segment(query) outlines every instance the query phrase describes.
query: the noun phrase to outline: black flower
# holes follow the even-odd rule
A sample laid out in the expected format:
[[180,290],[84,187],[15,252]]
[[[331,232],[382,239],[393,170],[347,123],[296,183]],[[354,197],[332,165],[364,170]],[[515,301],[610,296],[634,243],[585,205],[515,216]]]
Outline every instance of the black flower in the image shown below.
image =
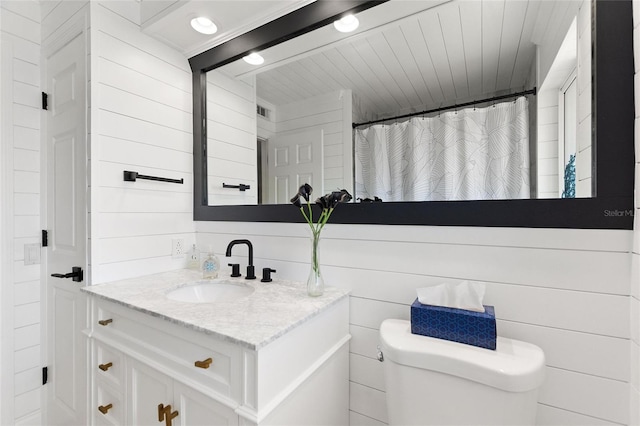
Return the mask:
[[343,203],[348,202],[352,200],[352,196],[351,195],[346,189],[341,189],[343,190],[339,191],[340,195],[339,198],[339,202]]
[[311,194],[313,190],[311,186],[306,183],[300,187],[298,193],[290,200],[292,204],[294,204],[296,207],[301,208],[302,206],[302,199],[304,199],[307,203],[309,200],[310,194]]
[[302,207],[301,201],[301,197],[299,193],[297,194],[289,201],[297,207],[300,208]]
[[316,200],[316,204],[320,205],[324,209],[334,209],[338,204],[338,203],[351,201],[352,197],[347,190],[343,189],[339,191],[334,191],[321,197]]
[[[322,208],[322,210],[316,224],[313,219],[313,211],[312,206],[309,202],[309,197],[312,192],[312,187],[306,183],[300,187],[297,194],[291,200],[292,204],[299,208],[306,221],[310,226],[314,236],[319,236],[319,233],[327,222],[331,214],[338,203],[349,202],[352,198],[348,191],[344,189],[332,192],[321,197],[314,202]],[[302,199],[306,200],[307,208],[306,210],[302,204]]]
[[298,194],[303,197],[306,201],[309,201],[310,196],[313,190],[311,186],[306,183],[300,187],[299,190]]
[[319,205],[323,210],[328,209],[330,208],[331,200],[330,201],[331,194],[327,194],[323,196],[316,199],[315,203]]
[[368,198],[363,198],[365,199],[359,198],[358,199],[359,201],[363,203],[369,203],[378,202],[382,202],[382,199],[377,196],[374,196],[374,199]]

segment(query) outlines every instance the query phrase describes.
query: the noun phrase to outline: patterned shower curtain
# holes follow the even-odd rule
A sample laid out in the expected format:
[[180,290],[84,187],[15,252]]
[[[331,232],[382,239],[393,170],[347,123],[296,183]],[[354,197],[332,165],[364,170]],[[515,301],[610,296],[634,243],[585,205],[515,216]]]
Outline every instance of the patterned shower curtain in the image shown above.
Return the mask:
[[435,117],[415,117],[400,123],[375,125],[355,131],[355,149],[356,197],[364,199],[378,197],[385,201],[473,200],[529,198],[529,133],[528,100],[521,96],[516,101],[504,102],[484,108],[471,108],[444,113]]

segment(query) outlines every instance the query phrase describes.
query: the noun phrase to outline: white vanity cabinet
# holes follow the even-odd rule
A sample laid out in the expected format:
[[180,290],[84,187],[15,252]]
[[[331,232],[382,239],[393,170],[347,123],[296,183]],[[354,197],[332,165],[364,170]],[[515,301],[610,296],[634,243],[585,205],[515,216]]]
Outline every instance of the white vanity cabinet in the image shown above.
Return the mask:
[[[348,341],[348,297],[337,298],[321,310],[260,347],[220,335],[198,327],[186,325],[165,315],[150,312],[98,296],[88,290],[91,307],[91,327],[88,331],[91,350],[91,423],[97,425],[290,425],[348,425]],[[178,309],[189,309],[183,303]]]

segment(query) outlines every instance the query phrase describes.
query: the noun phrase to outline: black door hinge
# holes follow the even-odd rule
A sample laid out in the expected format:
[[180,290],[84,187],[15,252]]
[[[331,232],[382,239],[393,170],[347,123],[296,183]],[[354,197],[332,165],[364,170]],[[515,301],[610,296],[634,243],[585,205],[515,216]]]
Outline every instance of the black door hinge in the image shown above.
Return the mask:
[[42,230],[42,239],[41,243],[42,247],[47,247],[48,245],[48,231],[46,230]]
[[44,110],[48,110],[48,94],[44,92],[42,92],[42,109]]
[[42,384],[44,385],[47,383],[48,379],[48,367],[43,367],[42,370]]

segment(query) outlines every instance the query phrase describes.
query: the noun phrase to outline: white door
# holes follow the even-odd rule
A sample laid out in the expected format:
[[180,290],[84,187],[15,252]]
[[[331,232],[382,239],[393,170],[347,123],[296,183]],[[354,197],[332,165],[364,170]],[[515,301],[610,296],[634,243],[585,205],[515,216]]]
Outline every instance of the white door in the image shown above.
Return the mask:
[[323,183],[323,129],[308,129],[302,131],[276,135],[268,141],[269,148],[268,169],[269,204],[287,204],[293,196],[297,193],[300,186],[307,183],[313,187],[315,197],[319,196],[324,194]]
[[46,85],[49,96],[46,118],[46,198],[46,218],[49,235],[46,266],[47,362],[49,373],[49,382],[46,387],[47,397],[46,424],[51,425],[76,425],[87,424],[86,408],[88,391],[87,380],[87,340],[81,331],[87,327],[87,314],[86,299],[78,289],[85,284],[85,279],[53,277],[52,273],[64,276],[72,272],[72,268],[77,267],[84,271],[86,267],[86,162],[86,60],[84,36],[79,35],[46,58]]

